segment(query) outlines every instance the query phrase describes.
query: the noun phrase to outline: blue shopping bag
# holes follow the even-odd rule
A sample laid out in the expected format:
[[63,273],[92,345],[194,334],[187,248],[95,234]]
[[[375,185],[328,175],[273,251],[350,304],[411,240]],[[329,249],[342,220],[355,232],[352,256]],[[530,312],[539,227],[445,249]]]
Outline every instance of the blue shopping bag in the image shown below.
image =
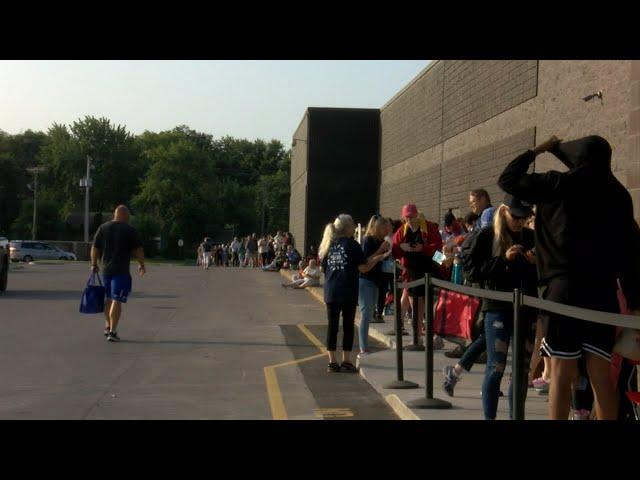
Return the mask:
[[[94,314],[104,312],[105,304],[105,290],[99,275],[93,272],[90,276],[82,296],[79,311],[86,314]],[[97,284],[96,285],[96,279],[97,277]]]

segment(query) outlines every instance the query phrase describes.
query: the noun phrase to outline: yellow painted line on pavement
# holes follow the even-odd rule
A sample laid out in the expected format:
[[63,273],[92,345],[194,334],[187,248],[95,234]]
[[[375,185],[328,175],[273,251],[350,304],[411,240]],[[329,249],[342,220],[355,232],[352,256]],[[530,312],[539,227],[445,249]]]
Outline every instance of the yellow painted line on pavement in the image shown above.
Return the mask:
[[287,420],[288,417],[286,409],[278,383],[277,376],[275,370],[275,366],[266,366],[264,370],[266,385],[269,400],[273,419],[276,420]]
[[308,330],[306,326],[302,324],[298,324],[297,326],[308,339],[323,353],[326,353],[327,351],[323,343],[309,330]]
[[316,417],[323,418],[337,418],[354,417],[354,412],[349,408],[321,408],[314,410]]
[[277,378],[276,368],[298,364],[323,357],[326,353],[326,349],[320,340],[302,324],[296,325],[302,332],[322,353],[300,359],[290,361],[264,367],[265,381],[273,420],[287,420],[288,416]]

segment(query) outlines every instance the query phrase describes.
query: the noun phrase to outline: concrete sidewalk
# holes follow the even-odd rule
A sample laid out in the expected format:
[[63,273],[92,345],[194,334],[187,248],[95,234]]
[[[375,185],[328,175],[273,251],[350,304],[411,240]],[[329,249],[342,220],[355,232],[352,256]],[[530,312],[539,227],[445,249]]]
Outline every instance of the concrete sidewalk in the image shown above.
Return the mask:
[[[395,337],[386,334],[395,328],[393,316],[385,316],[385,323],[370,324],[369,335],[389,347],[390,349],[371,354],[360,362],[360,373],[389,404],[400,418],[407,420],[480,420],[484,418],[482,410],[481,391],[485,368],[484,364],[475,365],[471,372],[465,373],[455,389],[455,397],[449,398],[442,389],[443,366],[456,364],[456,360],[445,357],[443,352],[455,349],[455,344],[445,340],[445,349],[434,351],[434,397],[449,401],[452,405],[452,409],[442,410],[429,410],[409,409],[407,402],[425,396],[425,352],[403,351],[404,379],[417,383],[420,388],[408,390],[393,390],[382,388],[385,384],[397,378],[396,364]],[[547,420],[547,397],[540,395],[532,389],[528,389],[525,418],[529,420]],[[511,355],[502,383],[502,390],[506,396],[500,398],[498,409],[498,419],[508,419],[508,404],[507,395],[508,381],[511,370]],[[305,289],[320,302],[323,302],[323,287],[313,287]],[[295,272],[281,270],[281,275],[289,280]],[[412,343],[411,336],[403,336],[403,346]],[[359,311],[356,315],[356,325],[360,324]],[[411,330],[405,323],[405,329]]]

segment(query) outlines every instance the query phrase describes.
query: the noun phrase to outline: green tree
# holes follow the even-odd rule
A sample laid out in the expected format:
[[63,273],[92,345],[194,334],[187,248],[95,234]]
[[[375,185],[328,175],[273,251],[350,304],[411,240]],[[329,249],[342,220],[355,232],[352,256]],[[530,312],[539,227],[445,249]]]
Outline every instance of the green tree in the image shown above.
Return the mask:
[[224,207],[221,183],[216,176],[208,156],[191,142],[184,140],[180,140],[165,147],[161,146],[147,151],[147,155],[152,161],[152,165],[141,184],[140,192],[133,201],[136,214],[149,214],[158,221],[164,237],[168,239],[170,245],[174,245],[179,237],[189,246],[197,242],[203,235],[203,231],[213,229],[221,225],[222,213]]
[[[57,240],[63,230],[63,224],[61,219],[59,206],[51,201],[38,199],[37,235],[37,239],[50,240]],[[21,208],[17,217],[13,223],[11,229],[12,238],[21,239],[32,239],[33,213],[33,200],[27,200],[22,203]]]
[[106,118],[95,118],[90,116],[75,122],[68,128],[64,125],[55,124],[49,129],[47,145],[41,150],[40,163],[47,168],[48,174],[43,184],[44,196],[61,204],[65,214],[82,209],[84,194],[84,190],[79,187],[79,179],[86,175],[86,157],[91,156],[93,169],[91,175],[93,182],[91,193],[91,210],[96,211],[109,211],[121,203],[128,204],[136,193],[139,183],[145,172],[145,165],[141,158],[139,145],[124,126],[115,126]]
[[36,165],[39,152],[46,141],[45,133],[28,130],[22,134],[10,135],[0,130],[0,233],[8,234],[10,225],[14,222],[18,215],[23,201],[32,195],[26,186],[33,178],[28,174],[26,169]]

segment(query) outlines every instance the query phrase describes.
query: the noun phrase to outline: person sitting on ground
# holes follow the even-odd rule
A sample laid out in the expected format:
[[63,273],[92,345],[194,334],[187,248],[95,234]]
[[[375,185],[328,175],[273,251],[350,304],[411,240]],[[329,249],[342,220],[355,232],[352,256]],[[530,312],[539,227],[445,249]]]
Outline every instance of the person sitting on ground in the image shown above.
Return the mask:
[[282,252],[278,252],[275,258],[269,265],[262,267],[262,271],[276,272],[280,270],[283,266],[286,260],[286,258]]
[[292,245],[288,245],[286,253],[286,260],[285,264],[282,268],[287,268],[293,270],[297,269],[299,263],[301,259],[299,252],[295,249],[294,249]]
[[320,286],[320,281],[321,273],[316,260],[312,259],[309,264],[304,270],[298,278],[294,278],[291,282],[287,283],[282,283],[283,288],[290,287],[296,289],[303,289],[309,287]]

